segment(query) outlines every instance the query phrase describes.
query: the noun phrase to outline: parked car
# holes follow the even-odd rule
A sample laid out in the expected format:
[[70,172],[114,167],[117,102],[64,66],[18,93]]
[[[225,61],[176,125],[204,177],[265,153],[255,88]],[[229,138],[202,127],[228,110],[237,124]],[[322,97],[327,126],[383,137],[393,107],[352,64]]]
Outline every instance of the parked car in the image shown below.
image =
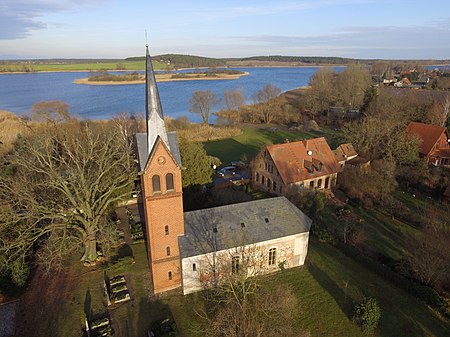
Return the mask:
[[222,176],[228,175],[229,174],[233,174],[233,176],[236,172],[237,168],[233,166],[226,166],[228,167],[224,167],[218,171],[218,174]]

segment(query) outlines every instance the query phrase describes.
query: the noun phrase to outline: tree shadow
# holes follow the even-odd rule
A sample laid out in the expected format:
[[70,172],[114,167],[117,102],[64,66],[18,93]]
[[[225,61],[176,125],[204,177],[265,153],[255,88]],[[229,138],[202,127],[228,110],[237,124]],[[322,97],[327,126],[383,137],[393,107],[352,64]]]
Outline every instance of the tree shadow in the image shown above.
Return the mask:
[[154,301],[150,301],[142,297],[139,302],[139,316],[137,322],[137,326],[131,326],[127,329],[129,329],[130,336],[138,336],[143,335],[147,336],[147,332],[159,322],[167,318],[173,319],[173,316],[169,307],[167,304],[163,303],[159,300]]
[[84,311],[85,315],[89,322],[91,320],[93,315],[92,308],[92,299],[90,291],[90,289],[88,288],[85,295],[84,306]]
[[324,289],[332,296],[341,309],[350,320],[353,315],[354,300],[340,288],[334,280],[328,276],[328,274],[310,261],[307,265],[307,267],[310,272],[323,289]]
[[119,259],[126,257],[133,257],[133,251],[130,245],[126,244],[123,244],[118,250],[117,255]]

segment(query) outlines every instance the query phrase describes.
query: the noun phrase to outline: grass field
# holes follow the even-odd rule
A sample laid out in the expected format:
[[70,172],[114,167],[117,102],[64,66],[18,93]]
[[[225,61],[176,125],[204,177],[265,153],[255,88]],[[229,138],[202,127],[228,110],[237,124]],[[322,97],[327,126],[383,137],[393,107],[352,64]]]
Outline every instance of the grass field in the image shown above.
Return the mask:
[[220,158],[223,163],[238,160],[244,155],[251,160],[265,144],[275,144],[284,143],[285,140],[294,141],[319,137],[326,137],[331,147],[334,148],[339,144],[339,134],[329,129],[323,129],[323,131],[302,132],[296,131],[290,131],[278,128],[273,132],[271,126],[265,126],[261,127],[253,126],[245,126],[242,133],[235,137],[212,141],[204,142],[204,146],[208,154]]
[[[311,240],[307,266],[291,269],[266,277],[262,279],[263,285],[270,288],[277,285],[284,284],[292,286],[299,303],[299,311],[293,314],[297,331],[310,331],[312,337],[335,336],[349,337],[354,336],[366,336],[351,319],[353,314],[354,302],[362,300],[364,296],[376,298],[382,310],[382,315],[379,327],[376,332],[376,336],[390,337],[395,336],[448,336],[450,332],[450,321],[441,318],[424,304],[400,289],[387,282],[368,269],[349,258],[331,246]],[[171,308],[184,336],[200,337],[204,335],[197,328],[201,322],[195,311],[201,309],[202,305],[201,297],[198,293],[184,297],[170,296],[164,300]]]
[[[351,319],[353,313],[354,301],[359,301],[365,296],[376,298],[382,310],[382,317],[376,335],[385,337],[398,336],[448,336],[450,332],[450,322],[441,318],[423,303],[384,280],[379,276],[330,245],[319,243],[312,238],[306,265],[262,278],[261,283],[268,288],[281,284],[292,286],[299,303],[299,311],[292,314],[297,331],[310,331],[312,337],[333,336],[365,336]],[[82,320],[87,307],[95,314],[107,312],[102,287],[102,282],[105,272],[109,277],[124,273],[131,293],[132,301],[113,306],[109,310],[117,336],[143,336],[153,321],[163,318],[171,311],[179,327],[180,337],[200,337],[204,335],[199,328],[203,322],[197,313],[203,306],[201,294],[182,296],[178,291],[164,295],[159,301],[150,296],[149,290],[151,285],[146,250],[144,242],[123,248],[125,255],[135,255],[135,262],[129,257],[125,257],[117,263],[106,268],[86,269],[75,260],[72,269],[64,278],[53,276],[49,279],[37,279],[34,287],[28,291],[36,291],[37,297],[22,304],[27,310],[18,319],[19,326],[17,336],[48,336],[50,332],[54,335],[63,336],[81,336]],[[29,309],[30,315],[24,315]]]
[[[126,70],[145,70],[145,62],[141,61],[131,62],[133,61],[126,61],[122,62],[106,62],[91,63],[69,64],[37,64],[32,66],[35,71],[69,71],[98,70],[116,70],[118,63],[119,63],[125,66]],[[162,69],[166,66],[156,61],[152,61],[154,69]]]

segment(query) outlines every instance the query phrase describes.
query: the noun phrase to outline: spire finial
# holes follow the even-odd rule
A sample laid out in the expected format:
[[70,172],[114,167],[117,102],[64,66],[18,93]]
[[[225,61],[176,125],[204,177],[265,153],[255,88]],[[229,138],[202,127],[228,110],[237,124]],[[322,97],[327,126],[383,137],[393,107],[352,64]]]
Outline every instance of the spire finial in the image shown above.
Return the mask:
[[147,32],[147,31],[145,28],[145,36],[146,48],[148,48]]

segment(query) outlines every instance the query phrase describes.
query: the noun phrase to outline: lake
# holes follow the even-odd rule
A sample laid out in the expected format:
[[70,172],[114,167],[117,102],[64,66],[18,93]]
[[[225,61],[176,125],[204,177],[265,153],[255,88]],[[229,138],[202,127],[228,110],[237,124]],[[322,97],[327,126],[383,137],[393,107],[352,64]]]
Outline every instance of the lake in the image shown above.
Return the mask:
[[[85,119],[108,119],[121,112],[127,112],[137,114],[145,112],[145,84],[131,85],[112,85],[106,86],[73,84],[74,79],[88,77],[88,72],[50,72],[48,73],[16,74],[0,74],[0,110],[7,110],[20,114],[30,114],[32,105],[37,102],[48,100],[60,100],[69,104],[71,113]],[[242,89],[248,103],[251,103],[255,93],[266,84],[272,84],[285,91],[300,87],[307,84],[311,75],[317,71],[318,67],[297,67],[295,68],[237,68],[250,74],[235,80],[203,80],[163,82],[158,84],[162,104],[165,115],[175,118],[185,115],[193,122],[201,122],[200,117],[189,112],[189,100],[195,90],[212,90],[220,99],[226,90]],[[213,111],[219,110],[223,106],[219,104]],[[344,67],[337,67],[334,69],[339,70]]]

